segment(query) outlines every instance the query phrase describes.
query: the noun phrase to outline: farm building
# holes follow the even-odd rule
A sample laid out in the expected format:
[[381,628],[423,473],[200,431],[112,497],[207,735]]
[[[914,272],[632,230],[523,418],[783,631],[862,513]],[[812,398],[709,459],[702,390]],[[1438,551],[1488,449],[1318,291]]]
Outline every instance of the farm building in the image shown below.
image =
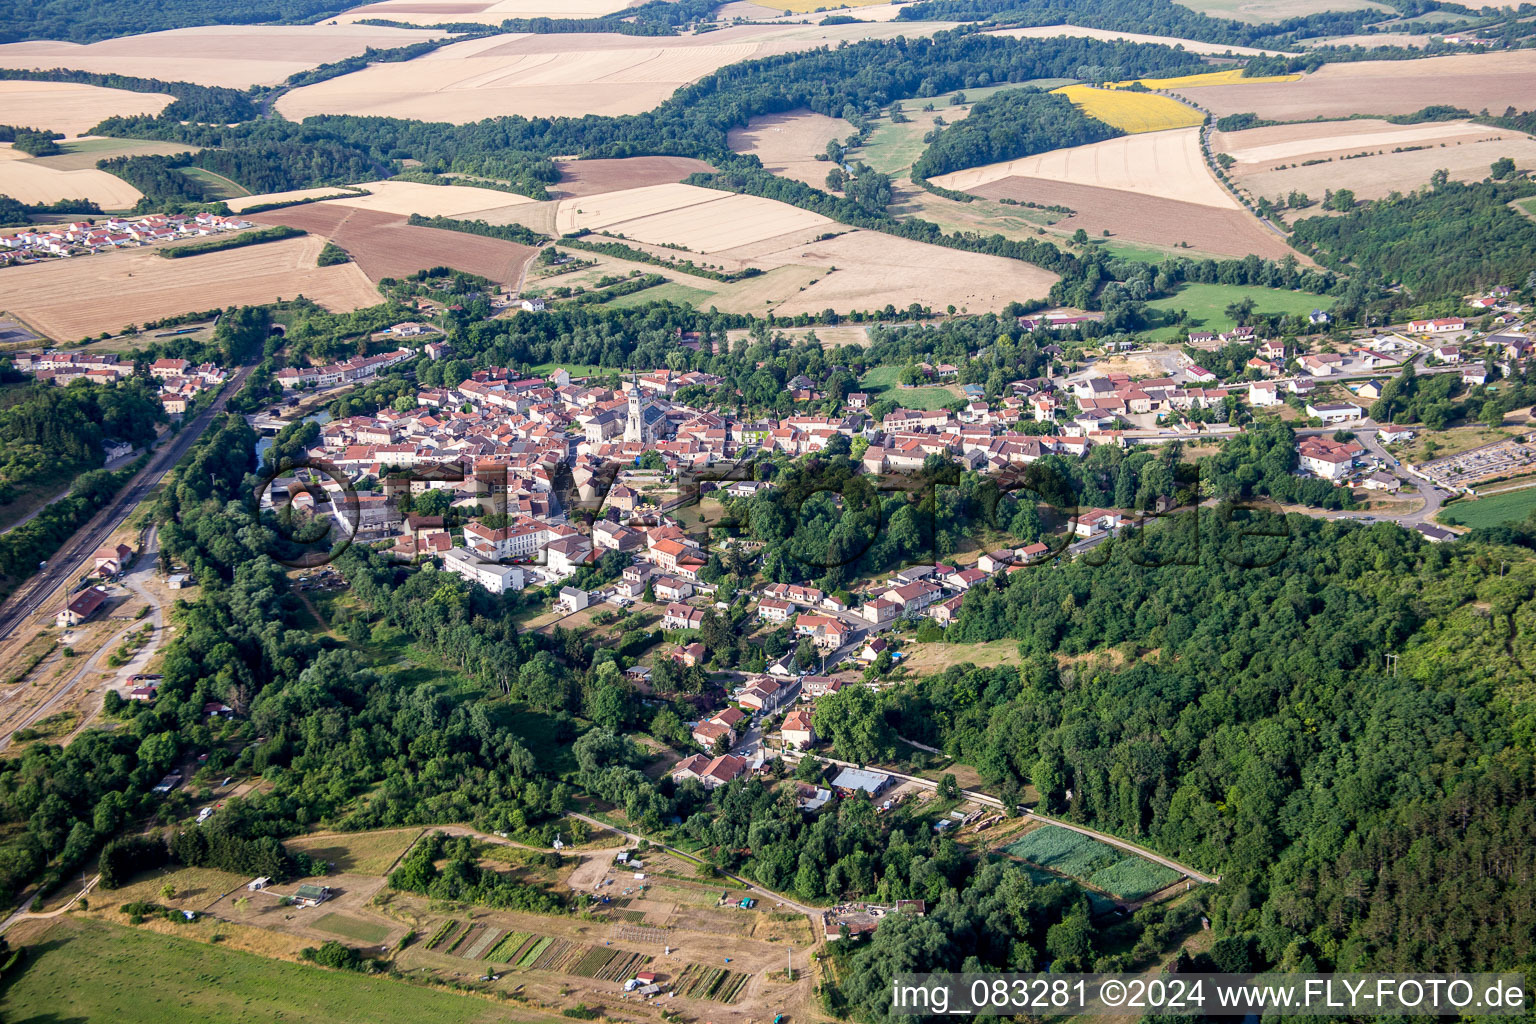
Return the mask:
[[863,792],[873,797],[884,791],[891,782],[891,776],[880,773],[845,767],[833,780],[832,787],[844,796],[851,796],[859,792]]

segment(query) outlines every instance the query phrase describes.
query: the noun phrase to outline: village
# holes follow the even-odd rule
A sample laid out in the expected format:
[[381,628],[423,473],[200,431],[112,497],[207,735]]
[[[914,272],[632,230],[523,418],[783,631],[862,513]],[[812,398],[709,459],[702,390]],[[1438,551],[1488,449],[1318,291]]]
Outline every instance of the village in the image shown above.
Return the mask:
[[110,216],[96,222],[76,221],[54,227],[29,229],[0,235],[0,267],[24,264],[52,258],[64,258],[102,253],[252,228],[254,224],[237,217],[205,212],[193,215],[175,214],[150,214],[139,217]]

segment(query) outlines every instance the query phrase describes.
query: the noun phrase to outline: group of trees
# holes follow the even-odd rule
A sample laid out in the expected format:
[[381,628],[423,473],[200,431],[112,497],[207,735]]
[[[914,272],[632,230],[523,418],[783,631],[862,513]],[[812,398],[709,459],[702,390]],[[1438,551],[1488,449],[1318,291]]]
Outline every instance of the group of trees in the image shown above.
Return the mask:
[[1361,525],[1294,516],[1256,528],[1213,512],[1151,530],[1139,551],[1017,572],[999,587],[973,588],[947,638],[954,643],[1018,639],[1021,664],[987,669],[960,665],[882,697],[875,712],[900,736],[943,747],[1008,795],[1029,782],[1038,790],[1042,808],[1131,837],[1223,876],[1211,908],[1216,932],[1248,940],[1254,964],[1299,969],[1462,969],[1526,964],[1536,952],[1529,909],[1510,902],[1536,856],[1517,836],[1532,825],[1532,753],[1512,738],[1532,722],[1524,632],[1536,618],[1536,562],[1520,549],[1429,545],[1393,524]]
[[233,4],[224,0],[181,0],[171,7],[152,0],[51,0],[42,4],[15,0],[0,6],[0,43],[32,39],[54,39],[85,43],[118,36],[203,25],[309,21],[344,10],[348,5],[331,0],[242,0]]
[[1088,144],[1121,135],[1122,131],[1098,119],[1088,117],[1063,95],[1030,88],[1003,91],[977,103],[966,118],[942,130],[911,168],[914,180],[926,179],[957,170],[1019,158],[1050,150]]
[[[494,870],[479,865],[481,842],[468,836],[451,837],[442,832],[433,832],[419,840],[402,862],[388,877],[389,888],[430,896],[433,900],[472,903],[495,908],[547,913],[554,913],[564,909],[560,898],[542,888],[517,881]],[[438,860],[446,861],[441,868],[435,864]]]
[[1342,216],[1306,218],[1293,224],[1294,239],[1324,265],[1363,280],[1405,288],[1416,302],[1458,296],[1502,283],[1518,283],[1536,264],[1536,223],[1510,207],[1511,200],[1536,195],[1536,184],[1521,181],[1465,184],[1450,180],[1445,170],[1436,172],[1428,189],[1365,203]]

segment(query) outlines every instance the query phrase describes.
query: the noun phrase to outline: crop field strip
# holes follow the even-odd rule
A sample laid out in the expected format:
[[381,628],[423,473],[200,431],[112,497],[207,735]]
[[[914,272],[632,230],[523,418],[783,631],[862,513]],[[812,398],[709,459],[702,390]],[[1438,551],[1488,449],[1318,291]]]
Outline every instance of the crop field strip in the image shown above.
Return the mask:
[[434,950],[438,948],[459,928],[460,922],[450,919],[442,923],[425,944],[424,948]]
[[482,959],[487,950],[498,940],[502,933],[500,929],[488,926],[472,945],[465,949],[460,955],[466,959],[477,960]]
[[484,959],[504,963],[510,960],[519,953],[532,937],[528,932],[509,931],[502,936],[499,941],[484,954]]
[[750,979],[750,975],[721,968],[690,963],[680,974],[673,985],[674,991],[679,995],[687,998],[708,999],[728,1004],[736,999]]

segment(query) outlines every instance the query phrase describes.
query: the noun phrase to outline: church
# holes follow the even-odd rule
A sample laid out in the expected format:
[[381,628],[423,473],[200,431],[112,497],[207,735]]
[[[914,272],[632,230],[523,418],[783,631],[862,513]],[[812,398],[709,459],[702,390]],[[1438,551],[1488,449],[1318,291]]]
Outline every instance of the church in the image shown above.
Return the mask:
[[637,442],[647,445],[655,444],[659,437],[662,426],[665,421],[665,414],[663,410],[646,399],[642,394],[637,379],[632,377],[629,390],[627,415],[623,439],[625,443]]

